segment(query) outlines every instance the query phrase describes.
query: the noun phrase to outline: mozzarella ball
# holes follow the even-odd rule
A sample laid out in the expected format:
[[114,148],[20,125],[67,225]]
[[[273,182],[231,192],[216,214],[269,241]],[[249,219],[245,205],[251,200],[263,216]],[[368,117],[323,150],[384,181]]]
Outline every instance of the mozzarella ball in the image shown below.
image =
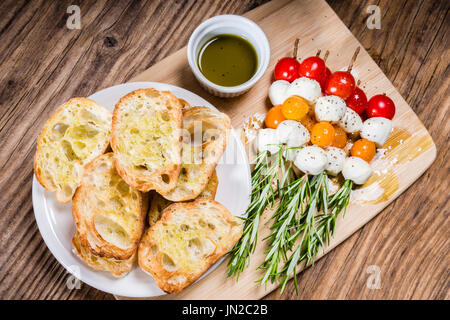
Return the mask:
[[346,180],[352,180],[356,184],[364,184],[367,180],[372,174],[372,169],[369,163],[358,157],[348,157],[345,161],[342,170],[342,174]]
[[317,121],[322,121],[337,122],[343,117],[345,113],[347,108],[344,100],[339,97],[330,95],[332,96],[326,96],[318,98],[315,107],[315,113]]
[[302,146],[306,144],[310,141],[310,134],[308,130],[302,125],[300,123],[301,127],[298,127],[288,139],[287,144],[288,147],[298,147]]
[[364,122],[360,133],[361,137],[374,142],[378,147],[382,147],[386,141],[392,129],[392,121],[388,119],[381,117],[368,118],[365,122]]
[[334,176],[338,175],[342,170],[346,158],[346,154],[345,151],[339,148],[333,147],[328,147],[326,151],[327,159],[328,162],[326,168],[327,173],[328,173]]
[[269,151],[270,154],[274,154],[278,152],[279,150],[278,141],[275,129],[268,128],[266,129],[261,129],[258,131],[257,142],[258,151],[260,152]]
[[286,144],[289,138],[296,129],[298,125],[302,125],[300,123],[294,120],[283,120],[278,126],[276,130],[277,137],[279,142],[285,144]]
[[360,131],[363,125],[362,119],[361,118],[355,111],[350,108],[346,108],[344,116],[342,117],[338,123],[340,127],[344,129],[347,133],[355,133]]
[[286,144],[290,147],[296,147],[301,146],[310,141],[310,136],[309,132],[300,122],[292,120],[285,120],[279,124],[276,130],[277,138],[280,143]]
[[270,85],[269,92],[269,98],[271,102],[274,106],[282,104],[287,98],[286,93],[286,91],[290,85],[291,84],[287,81],[283,80],[278,80],[274,82]]
[[286,160],[294,162],[298,154],[301,149],[299,148],[286,148],[283,155]]
[[327,156],[325,152],[322,148],[315,146],[308,146],[301,149],[298,153],[294,161],[295,166],[299,169],[304,172],[312,175],[316,175],[324,171],[326,167],[328,162],[327,160]]
[[321,95],[321,89],[320,85],[317,81],[305,77],[301,77],[293,81],[290,85],[286,91],[286,97],[288,97],[296,95],[302,97],[307,100],[311,103],[314,103]]

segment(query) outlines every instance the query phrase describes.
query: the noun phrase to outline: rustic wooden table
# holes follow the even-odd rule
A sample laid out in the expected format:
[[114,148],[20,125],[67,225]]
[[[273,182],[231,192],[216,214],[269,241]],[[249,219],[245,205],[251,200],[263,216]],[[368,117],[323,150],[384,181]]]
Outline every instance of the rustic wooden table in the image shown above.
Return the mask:
[[[81,8],[81,30],[66,29],[67,9],[74,1],[36,1],[8,0],[0,2],[0,213],[0,299],[114,299],[109,295],[84,284],[78,289],[69,290],[66,284],[69,275],[48,250],[39,233],[34,217],[31,199],[32,167],[36,137],[49,115],[63,102],[73,96],[87,96],[100,89],[126,81],[186,44],[191,33],[202,20],[215,15],[227,13],[241,14],[261,4],[259,0],[207,1],[75,1]],[[299,276],[300,295],[296,296],[292,282],[281,296],[277,290],[267,295],[266,299],[450,299],[449,268],[450,237],[449,174],[450,166],[446,160],[449,147],[450,124],[448,120],[450,72],[449,66],[450,22],[450,1],[409,0],[381,1],[328,0],[328,2],[371,55],[418,115],[430,132],[438,148],[438,157],[425,174],[381,213],[346,241]],[[368,5],[377,4],[381,10],[381,29],[367,29]],[[379,289],[370,289],[367,284],[374,269],[370,266],[379,266],[381,285]]]

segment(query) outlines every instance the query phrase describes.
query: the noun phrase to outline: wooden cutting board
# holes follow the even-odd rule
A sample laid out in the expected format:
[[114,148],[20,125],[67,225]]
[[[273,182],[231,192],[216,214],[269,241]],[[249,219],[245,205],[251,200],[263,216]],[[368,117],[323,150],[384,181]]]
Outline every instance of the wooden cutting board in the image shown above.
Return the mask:
[[[264,114],[271,106],[267,96],[272,77],[273,69],[278,59],[291,54],[295,38],[300,38],[299,57],[303,58],[316,54],[318,49],[331,51],[326,64],[333,72],[347,66],[355,50],[360,44],[326,2],[321,0],[301,0],[295,1],[275,0],[248,12],[245,16],[256,22],[266,34],[271,46],[271,60],[267,71],[260,81],[246,94],[238,98],[225,99],[214,97],[199,87],[188,65],[185,47],[150,68],[130,81],[155,81],[173,84],[198,94],[229,115],[235,129],[240,130],[247,119],[256,113]],[[353,68],[369,98],[377,93],[386,93],[396,104],[396,114],[393,122],[394,130],[385,146],[385,155],[377,158],[371,164],[375,172],[367,183],[352,194],[352,200],[344,219],[339,220],[336,233],[329,246],[324,251],[324,255],[342,242],[369,221],[413,183],[429,167],[436,157],[436,146],[426,129],[413,111],[365,50],[361,46],[361,51]],[[266,288],[254,282],[261,277],[261,272],[255,270],[264,258],[265,243],[260,240],[256,252],[252,255],[250,265],[241,275],[238,282],[233,278],[226,278],[226,262],[223,263],[209,275],[178,294],[158,297],[164,299],[260,299],[278,286],[270,283]],[[260,239],[268,235],[268,227],[261,222]],[[270,213],[266,212],[262,220],[266,222]]]

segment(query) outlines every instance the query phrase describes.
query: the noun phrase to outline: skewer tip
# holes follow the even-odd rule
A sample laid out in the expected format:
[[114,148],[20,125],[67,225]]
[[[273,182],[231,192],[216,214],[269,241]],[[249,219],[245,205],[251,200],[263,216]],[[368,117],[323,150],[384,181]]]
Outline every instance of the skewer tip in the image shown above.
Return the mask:
[[293,58],[296,59],[298,59],[298,50],[299,42],[299,38],[296,38],[294,44]]
[[323,59],[325,63],[328,57],[330,52],[328,51],[330,50],[326,50],[326,51]]
[[356,59],[360,51],[360,46],[358,46],[355,51],[348,67],[347,71],[350,72],[351,72],[352,69],[355,61],[356,61]]

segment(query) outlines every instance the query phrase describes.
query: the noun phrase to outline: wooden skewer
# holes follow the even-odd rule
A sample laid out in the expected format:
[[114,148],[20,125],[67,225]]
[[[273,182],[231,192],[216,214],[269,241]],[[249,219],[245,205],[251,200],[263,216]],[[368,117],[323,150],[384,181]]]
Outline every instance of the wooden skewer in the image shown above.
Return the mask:
[[358,46],[355,51],[353,56],[350,62],[349,66],[347,70],[348,72],[352,72],[351,71],[353,67],[354,62],[355,62],[360,50],[360,47]]
[[328,49],[325,53],[324,58],[323,59],[325,63],[328,57],[330,52],[329,51]]
[[299,38],[296,38],[294,44],[293,58],[296,59],[298,59],[297,55],[298,53]]

